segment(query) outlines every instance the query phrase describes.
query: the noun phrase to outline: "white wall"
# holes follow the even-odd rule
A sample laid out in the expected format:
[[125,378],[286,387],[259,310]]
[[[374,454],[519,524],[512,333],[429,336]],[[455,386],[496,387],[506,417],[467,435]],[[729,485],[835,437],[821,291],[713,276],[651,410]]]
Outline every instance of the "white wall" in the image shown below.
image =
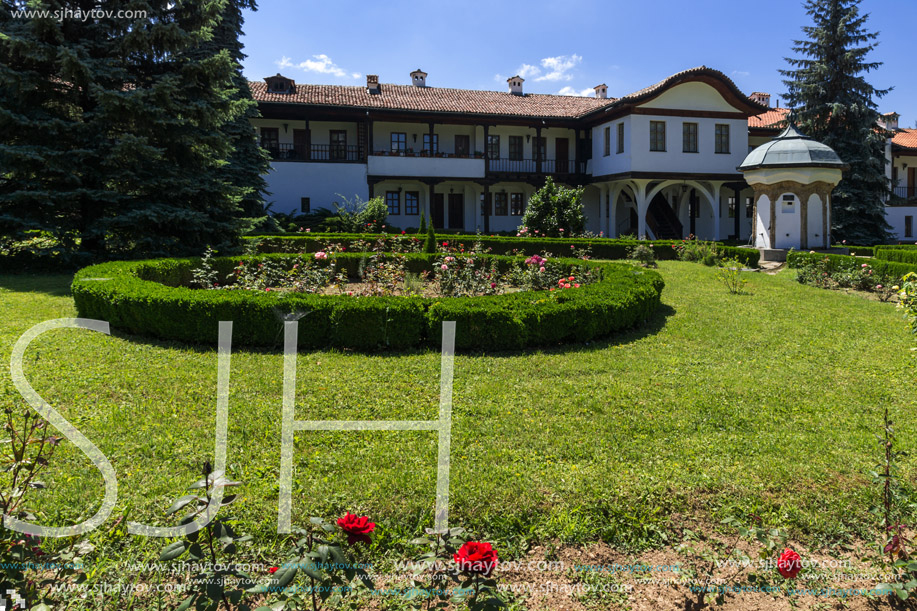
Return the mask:
[[[599,176],[620,173],[630,171],[631,167],[631,154],[630,127],[631,116],[626,116],[619,119],[596,126],[592,131],[592,159],[590,165],[592,175]],[[624,124],[624,149],[622,153],[617,153],[618,131],[618,124]],[[608,156],[604,156],[604,131],[606,127],[610,128],[610,152]]]
[[290,213],[299,213],[302,197],[309,197],[312,210],[323,207],[333,210],[332,202],[342,202],[342,197],[352,199],[356,196],[368,200],[368,191],[366,165],[353,163],[285,162],[273,162],[271,171],[266,177],[268,193],[265,201],[274,202],[273,210],[277,212]]
[[[917,223],[917,206],[895,206],[885,208],[886,216],[886,220],[891,227],[891,232],[895,241],[899,241],[905,243],[917,243]],[[905,236],[905,219],[906,215],[912,217],[912,236]]]
[[485,174],[485,163],[484,159],[458,158],[413,157],[370,156],[367,161],[369,175],[378,176],[407,176],[430,177],[474,177],[483,178]]
[[757,201],[757,208],[755,244],[755,248],[775,248],[770,243],[769,233],[770,221],[770,210],[771,202],[768,196],[762,194]]

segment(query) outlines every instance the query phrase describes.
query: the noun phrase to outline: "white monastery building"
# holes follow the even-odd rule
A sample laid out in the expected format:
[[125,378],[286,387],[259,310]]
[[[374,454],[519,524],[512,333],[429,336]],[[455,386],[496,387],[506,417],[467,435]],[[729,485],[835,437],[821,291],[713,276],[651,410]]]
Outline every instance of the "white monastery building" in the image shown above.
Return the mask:
[[[279,74],[249,85],[263,118],[253,120],[261,142],[274,159],[267,183],[274,209],[280,212],[307,212],[353,198],[383,197],[389,207],[388,224],[404,228],[419,226],[421,211],[436,228],[487,233],[516,230],[529,198],[548,176],[560,184],[583,187],[587,229],[611,238],[626,233],[660,239],[677,239],[693,234],[705,239],[730,239],[756,243],[753,232],[769,234],[755,210],[756,191],[739,169],[749,152],[784,132],[787,110],[771,107],[768,93],[743,94],[724,73],[702,66],[677,73],[652,86],[620,98],[608,97],[606,85],[596,86],[594,97],[527,94],[521,76],[510,77],[507,92],[453,89],[429,86],[424,71],[410,72],[410,85],[380,83],[377,76],[369,75],[365,86],[303,85]],[[899,240],[911,240],[917,211],[917,130],[899,130],[895,113],[884,116],[889,135],[889,177],[894,186],[888,205],[888,220]],[[815,248],[828,238],[814,233],[808,241]],[[822,225],[821,217],[809,227]]]

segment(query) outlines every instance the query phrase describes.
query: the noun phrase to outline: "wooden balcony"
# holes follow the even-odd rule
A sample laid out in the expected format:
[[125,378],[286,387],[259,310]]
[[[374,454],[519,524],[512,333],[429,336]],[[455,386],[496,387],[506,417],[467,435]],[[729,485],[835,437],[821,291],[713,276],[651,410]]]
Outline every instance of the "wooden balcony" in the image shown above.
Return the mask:
[[272,146],[263,146],[269,153],[272,159],[276,161],[325,162],[359,163],[364,161],[362,154],[361,147],[357,145],[316,145],[308,146],[285,143]]

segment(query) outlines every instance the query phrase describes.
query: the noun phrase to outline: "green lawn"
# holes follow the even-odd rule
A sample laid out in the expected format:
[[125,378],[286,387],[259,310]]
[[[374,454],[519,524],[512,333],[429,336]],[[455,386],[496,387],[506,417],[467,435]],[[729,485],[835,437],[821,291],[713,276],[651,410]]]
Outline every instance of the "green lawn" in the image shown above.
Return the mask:
[[[733,296],[713,280],[713,270],[694,264],[663,261],[663,309],[646,326],[609,341],[519,354],[459,355],[455,362],[450,521],[500,544],[501,556],[521,549],[532,540],[590,541],[601,538],[621,547],[636,548],[662,543],[671,513],[721,517],[753,512],[810,544],[826,545],[875,530],[869,508],[878,494],[864,473],[878,463],[882,401],[887,401],[900,420],[898,437],[909,451],[915,449],[914,395],[913,340],[895,306],[796,284],[790,271],[773,276],[747,273],[751,295]],[[125,535],[116,516],[161,525],[171,524],[162,513],[213,453],[216,371],[215,346],[187,346],[79,330],[60,330],[38,338],[27,355],[26,374],[41,395],[102,449],[118,472],[120,498],[110,522],[91,536],[109,562],[152,560],[164,543]],[[348,510],[370,515],[379,525],[375,545],[396,551],[432,522],[437,448],[434,432],[298,433],[294,481],[294,522],[317,513],[331,518]],[[299,355],[297,419],[434,419],[438,409],[439,353],[423,352],[386,356],[321,351]],[[283,356],[237,348],[232,357],[228,462],[232,478],[244,481],[243,500],[229,509],[257,539],[256,555],[278,558],[276,536]],[[0,402],[22,404],[6,369],[13,342],[34,323],[75,314],[66,276],[0,276]],[[71,444],[63,444],[35,508],[44,525],[66,525],[94,514],[103,494],[102,477]],[[905,473],[914,478],[915,459],[905,458]]]

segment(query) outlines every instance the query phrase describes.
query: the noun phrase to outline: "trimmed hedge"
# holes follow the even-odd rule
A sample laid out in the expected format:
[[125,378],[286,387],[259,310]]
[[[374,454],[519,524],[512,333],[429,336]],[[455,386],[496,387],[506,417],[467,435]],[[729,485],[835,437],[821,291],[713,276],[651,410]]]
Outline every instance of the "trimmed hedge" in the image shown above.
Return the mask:
[[913,247],[900,247],[896,248],[892,247],[877,247],[874,258],[883,260],[909,264],[913,265],[917,265],[917,250]]
[[847,255],[815,253],[791,251],[787,255],[787,266],[794,269],[807,262],[819,262],[827,257],[831,271],[835,271],[845,266],[868,264],[876,273],[893,277],[900,279],[908,273],[917,271],[917,264],[911,264],[872,258],[865,259]]
[[[523,238],[508,236],[445,235],[440,234],[435,237],[438,243],[447,242],[451,245],[463,244],[469,247],[476,242],[480,242],[484,248],[497,255],[523,254],[527,256],[549,252],[556,256],[564,256],[579,248],[590,247],[594,258],[599,259],[617,260],[626,259],[628,250],[638,244],[649,244],[659,260],[677,259],[675,247],[682,242],[677,240],[638,241],[601,238]],[[367,234],[311,234],[249,236],[244,240],[260,242],[259,251],[263,253],[290,252],[314,252],[320,249],[322,244],[334,243],[349,247],[356,241],[374,242],[379,239],[393,241],[417,239],[423,242],[424,236],[411,235]],[[736,258],[748,267],[757,267],[760,255],[756,249],[728,246],[718,243],[718,248],[727,258]]]
[[[663,282],[660,274],[628,265],[572,259],[557,259],[565,274],[582,267],[598,268],[603,279],[577,289],[523,292],[468,298],[359,297],[231,290],[203,290],[186,288],[199,259],[165,259],[134,262],[109,262],[85,268],[76,274],[71,290],[80,317],[104,320],[124,331],[158,338],[214,345],[218,337],[218,321],[234,321],[233,345],[281,347],[283,317],[298,317],[300,347],[310,349],[332,346],[367,351],[440,345],[442,321],[457,321],[456,348],[464,350],[503,350],[589,340],[634,326],[649,318],[659,306]],[[406,255],[406,266],[414,272],[431,268],[435,255],[414,253]],[[363,254],[347,253],[337,256],[339,266],[355,271]],[[212,259],[217,272],[228,274],[239,259],[227,257]],[[519,258],[487,255],[484,260],[496,259],[500,267],[510,267]],[[271,254],[256,258],[293,263],[295,255]]]

